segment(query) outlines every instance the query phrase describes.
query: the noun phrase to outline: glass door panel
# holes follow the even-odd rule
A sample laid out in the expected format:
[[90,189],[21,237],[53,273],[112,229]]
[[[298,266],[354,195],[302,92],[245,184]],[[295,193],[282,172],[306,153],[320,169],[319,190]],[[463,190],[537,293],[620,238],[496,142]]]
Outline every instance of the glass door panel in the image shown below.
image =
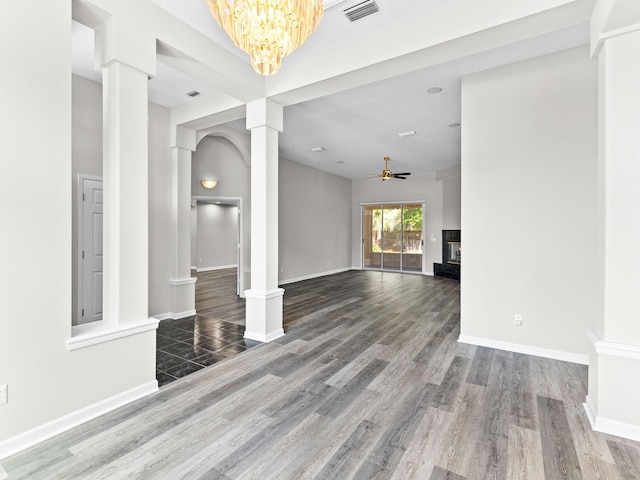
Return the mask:
[[365,206],[363,210],[363,268],[369,268],[378,269],[382,268],[382,252],[381,248],[382,242],[382,206]]
[[402,225],[403,229],[402,236],[403,240],[402,249],[402,271],[422,271],[423,238],[422,235],[422,219],[423,211],[422,204],[407,204],[403,206],[403,216]]
[[383,253],[383,268],[387,270],[400,270],[401,266],[402,246],[402,205],[383,206],[382,224],[383,223],[382,249]]
[[363,269],[422,272],[423,243],[423,204],[388,204],[386,205],[362,205],[363,257]]

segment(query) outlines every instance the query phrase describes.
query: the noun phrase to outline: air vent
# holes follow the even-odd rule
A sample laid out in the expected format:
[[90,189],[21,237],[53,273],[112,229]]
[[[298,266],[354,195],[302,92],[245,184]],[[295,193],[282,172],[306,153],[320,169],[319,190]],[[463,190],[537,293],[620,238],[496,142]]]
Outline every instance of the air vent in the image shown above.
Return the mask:
[[200,93],[200,92],[194,90],[187,93],[185,94],[190,97],[195,97],[201,94]]
[[375,13],[379,11],[379,7],[374,0],[365,0],[343,10],[348,19],[353,22],[369,15]]

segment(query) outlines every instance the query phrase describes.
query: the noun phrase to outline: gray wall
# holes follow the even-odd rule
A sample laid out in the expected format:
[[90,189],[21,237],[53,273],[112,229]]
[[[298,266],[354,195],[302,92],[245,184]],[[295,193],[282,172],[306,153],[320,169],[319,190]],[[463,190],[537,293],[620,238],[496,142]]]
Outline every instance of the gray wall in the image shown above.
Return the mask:
[[442,181],[443,191],[443,229],[448,230],[456,230],[461,229],[461,179],[460,174],[451,178],[447,178]]
[[[586,360],[588,349],[585,330],[595,327],[596,297],[596,264],[597,84],[596,63],[590,60],[587,46],[472,75],[462,80],[462,224],[464,256],[461,287],[462,335],[506,344],[510,350],[522,345],[578,355],[576,360]],[[523,314],[524,326],[514,326],[515,313]]]
[[279,166],[279,264],[280,268],[279,279],[283,282],[314,276],[338,270],[351,269],[351,181],[343,178],[284,159],[280,159]]
[[236,255],[238,231],[238,208],[234,206],[198,202],[197,207],[197,237],[196,244],[197,266],[198,271],[224,267],[237,266],[237,259]]

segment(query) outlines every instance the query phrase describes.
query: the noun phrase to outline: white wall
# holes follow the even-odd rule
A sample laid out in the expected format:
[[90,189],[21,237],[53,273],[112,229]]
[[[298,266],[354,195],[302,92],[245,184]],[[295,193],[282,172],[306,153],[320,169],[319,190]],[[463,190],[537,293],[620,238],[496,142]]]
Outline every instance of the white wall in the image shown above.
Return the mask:
[[351,268],[351,181],[346,179],[281,158],[279,164],[279,280],[284,283],[288,281]]
[[54,0],[47,2],[0,2],[0,29],[3,39],[0,43],[0,56],[3,60],[3,71],[11,73],[0,77],[0,144],[2,161],[0,165],[1,218],[14,234],[0,236],[0,304],[4,313],[0,328],[0,384],[8,384],[8,404],[0,406],[0,453],[6,447],[9,439],[96,403],[147,384],[155,378],[154,352],[155,332],[149,332],[70,352],[65,342],[70,338],[72,314],[72,93],[70,60],[71,50],[71,1]]
[[197,266],[198,270],[226,267],[237,265],[237,258],[236,254],[238,237],[238,207],[229,205],[221,205],[199,202],[197,206]]
[[443,230],[457,230],[461,229],[461,178],[459,175],[454,177],[445,179],[442,183],[443,187]]
[[[596,326],[596,169],[597,165],[596,64],[589,59],[588,48],[583,47],[476,74],[462,79],[462,218],[463,259],[461,292],[462,335],[511,344],[568,353],[574,360],[585,361],[588,350],[585,330]],[[515,313],[523,314],[524,326],[514,326]]]
[[443,199],[443,182],[437,180],[436,172],[423,174],[413,174],[405,180],[396,180],[382,181],[378,179],[357,180],[353,181],[352,209],[352,265],[356,268],[362,268],[361,203],[386,202],[402,202],[425,201],[425,242],[424,249],[425,273],[433,274],[433,263],[440,263],[442,259]]

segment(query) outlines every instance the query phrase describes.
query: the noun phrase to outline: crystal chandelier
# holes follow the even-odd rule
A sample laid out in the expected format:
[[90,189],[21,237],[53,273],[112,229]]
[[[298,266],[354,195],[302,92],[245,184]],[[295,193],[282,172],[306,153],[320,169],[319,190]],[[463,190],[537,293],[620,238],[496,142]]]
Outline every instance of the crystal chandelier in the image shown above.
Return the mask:
[[216,20],[233,41],[235,45],[250,55],[252,67],[261,75],[270,75],[276,73],[280,67],[282,58],[299,48],[317,27],[324,13],[323,0],[207,0],[208,6]]

